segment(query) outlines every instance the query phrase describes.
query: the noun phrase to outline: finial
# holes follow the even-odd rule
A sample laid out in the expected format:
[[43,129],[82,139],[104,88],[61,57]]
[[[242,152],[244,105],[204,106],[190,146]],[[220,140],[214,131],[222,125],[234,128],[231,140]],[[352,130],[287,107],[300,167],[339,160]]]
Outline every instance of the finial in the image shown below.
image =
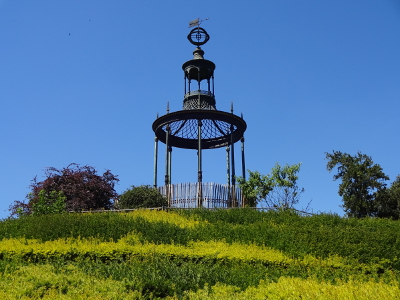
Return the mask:
[[204,59],[204,51],[199,47],[197,47],[194,51],[193,53],[194,57],[194,59]]
[[170,111],[169,104],[169,100],[167,103],[167,115]]
[[158,119],[159,117],[159,113],[157,112],[156,118]]
[[231,111],[232,115],[234,111],[233,105],[233,102],[231,102]]
[[241,117],[243,120],[243,113],[241,113]]

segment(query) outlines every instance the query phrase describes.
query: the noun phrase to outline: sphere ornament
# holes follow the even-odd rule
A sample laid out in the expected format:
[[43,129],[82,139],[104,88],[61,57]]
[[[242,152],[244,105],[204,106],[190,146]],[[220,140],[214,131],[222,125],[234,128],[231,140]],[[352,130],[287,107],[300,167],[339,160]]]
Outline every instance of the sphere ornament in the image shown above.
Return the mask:
[[192,29],[187,37],[190,42],[194,45],[199,46],[206,44],[209,41],[210,37],[206,30],[201,27],[197,27],[193,29]]

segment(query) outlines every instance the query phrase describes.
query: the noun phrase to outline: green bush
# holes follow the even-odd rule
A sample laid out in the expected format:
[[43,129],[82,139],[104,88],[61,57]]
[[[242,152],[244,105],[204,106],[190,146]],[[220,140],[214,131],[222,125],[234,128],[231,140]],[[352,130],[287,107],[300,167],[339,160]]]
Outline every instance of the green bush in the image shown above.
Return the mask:
[[61,213],[66,211],[66,204],[65,202],[66,198],[62,191],[56,192],[58,191],[53,191],[49,193],[44,190],[41,190],[38,195],[38,201],[32,205],[33,214],[38,215],[48,214]]
[[151,208],[167,206],[168,204],[167,200],[157,189],[152,187],[148,185],[142,185],[137,187],[133,186],[122,193],[120,196],[116,207],[120,209],[146,208]]

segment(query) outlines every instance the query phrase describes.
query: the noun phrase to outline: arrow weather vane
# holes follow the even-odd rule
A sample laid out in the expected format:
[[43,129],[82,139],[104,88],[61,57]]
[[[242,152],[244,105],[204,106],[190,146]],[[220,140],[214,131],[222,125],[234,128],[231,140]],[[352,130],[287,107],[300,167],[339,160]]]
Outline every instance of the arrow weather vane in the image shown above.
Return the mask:
[[209,18],[208,18],[201,20],[199,19],[201,18],[198,18],[192,21],[189,21],[189,28],[196,26],[199,27],[202,22],[206,20],[209,20]]

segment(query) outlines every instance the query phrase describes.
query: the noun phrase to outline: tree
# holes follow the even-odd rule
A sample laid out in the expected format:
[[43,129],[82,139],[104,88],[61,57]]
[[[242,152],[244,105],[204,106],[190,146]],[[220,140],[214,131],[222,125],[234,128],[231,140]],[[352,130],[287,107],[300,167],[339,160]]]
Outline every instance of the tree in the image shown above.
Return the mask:
[[397,209],[399,209],[400,205],[400,176],[399,174],[396,178],[396,180],[392,183],[390,188],[389,189],[389,194],[392,200],[393,198],[397,203]]
[[254,207],[264,199],[266,199],[267,195],[272,191],[274,186],[272,178],[268,175],[262,175],[257,171],[253,172],[248,170],[249,175],[247,181],[242,177],[238,177],[237,180],[242,192],[246,199],[247,205],[251,207]]
[[28,203],[16,201],[10,207],[11,215],[20,214],[32,214],[35,206],[40,201],[40,194],[42,190],[48,197],[53,191],[58,192],[62,192],[65,197],[65,209],[69,211],[77,211],[91,209],[110,209],[113,204],[111,200],[117,199],[118,195],[114,189],[115,183],[120,180],[107,169],[102,176],[98,175],[96,170],[92,167],[87,165],[82,167],[73,163],[62,169],[58,169],[51,167],[45,169],[45,173],[46,179],[42,181],[38,182],[36,176],[32,181],[31,186],[31,191],[27,196]]
[[296,164],[292,165],[287,165],[281,167],[277,162],[275,166],[270,173],[274,183],[274,188],[268,196],[269,202],[275,206],[286,208],[293,208],[295,204],[299,203],[300,195],[304,192],[304,188],[299,188],[297,184],[298,176],[297,174],[300,170],[301,163]]
[[304,192],[304,188],[299,188],[297,184],[298,176],[297,174],[300,170],[301,163],[293,165],[280,166],[278,162],[272,169],[270,174],[266,175],[262,175],[257,171],[253,172],[249,170],[249,178],[246,182],[243,177],[238,177],[238,183],[246,199],[249,206],[254,207],[258,204],[264,202],[266,206],[273,207],[288,208],[292,208],[298,203],[301,193]]
[[400,175],[398,175],[395,181],[391,184],[390,188],[384,188],[378,192],[376,197],[377,215],[378,217],[387,218],[391,218],[397,220],[400,218]]
[[391,203],[392,213],[391,217],[395,219],[399,219],[400,217],[400,176],[399,174],[394,182],[393,182],[388,190],[390,201]]
[[166,198],[155,188],[148,185],[142,185],[137,187],[133,186],[122,193],[118,199],[117,208],[123,209],[144,208],[151,208],[167,206],[168,202]]
[[383,202],[383,192],[386,187],[385,181],[390,178],[384,174],[380,165],[373,163],[371,157],[359,152],[354,156],[338,151],[333,151],[333,153],[326,153],[326,159],[328,159],[327,170],[332,171],[336,166],[338,173],[333,176],[334,180],[341,179],[342,183],[340,184],[338,193],[343,199],[343,207],[348,216],[357,217],[375,216],[378,215],[379,209],[377,198],[380,193]]

